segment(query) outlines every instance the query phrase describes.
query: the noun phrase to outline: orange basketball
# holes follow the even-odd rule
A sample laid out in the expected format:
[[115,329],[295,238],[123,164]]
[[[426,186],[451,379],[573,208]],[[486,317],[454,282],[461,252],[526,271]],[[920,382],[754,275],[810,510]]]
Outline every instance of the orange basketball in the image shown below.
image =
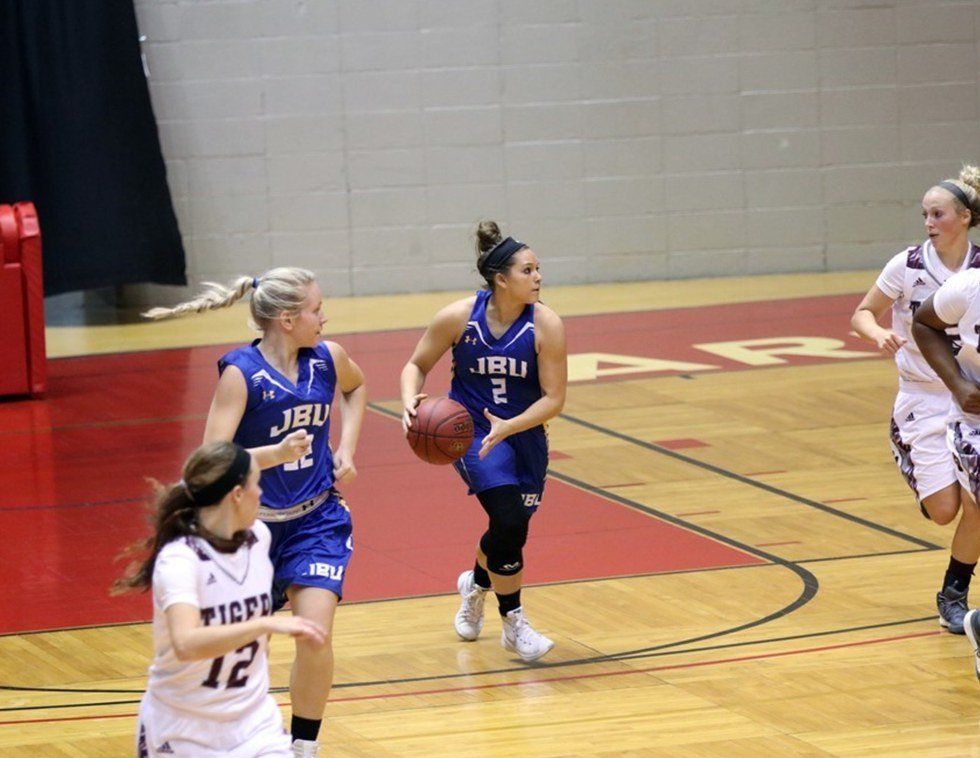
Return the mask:
[[437,397],[424,399],[417,408],[417,414],[407,435],[410,446],[417,456],[428,463],[443,465],[451,463],[465,454],[474,439],[474,427],[472,418],[467,410],[459,403],[447,397]]

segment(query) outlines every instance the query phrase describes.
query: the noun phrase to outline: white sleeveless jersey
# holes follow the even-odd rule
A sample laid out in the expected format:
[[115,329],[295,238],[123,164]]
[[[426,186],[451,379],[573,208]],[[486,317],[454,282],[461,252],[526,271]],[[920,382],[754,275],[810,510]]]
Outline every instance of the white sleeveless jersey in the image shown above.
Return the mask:
[[[945,387],[920,352],[912,336],[911,329],[912,319],[916,309],[948,279],[954,275],[941,261],[931,242],[927,240],[921,244],[911,247],[896,255],[888,262],[876,281],[876,286],[885,294],[894,300],[892,308],[892,331],[908,341],[896,354],[895,360],[903,389],[914,391],[917,387],[939,391]],[[971,243],[960,270],[980,267],[980,247]],[[953,328],[947,332],[957,340],[957,330]]]
[[[933,302],[936,315],[945,323],[957,325],[962,338],[961,346],[956,355],[957,362],[963,375],[975,383],[980,383],[980,353],[978,349],[980,338],[980,269],[972,268],[952,276],[936,293]],[[954,399],[951,411],[951,421],[964,420],[973,427],[980,428],[980,415],[964,413]]]
[[181,662],[175,656],[164,613],[171,604],[185,603],[199,608],[203,625],[232,623],[272,613],[271,591],[273,571],[268,555],[271,535],[264,523],[256,521],[252,528],[255,540],[241,547],[233,554],[220,553],[204,540],[196,537],[181,537],[164,546],[157,557],[152,578],[154,659],[150,667],[147,693],[168,707],[187,712],[194,718],[233,720],[260,706],[268,694],[267,635],[220,658]]

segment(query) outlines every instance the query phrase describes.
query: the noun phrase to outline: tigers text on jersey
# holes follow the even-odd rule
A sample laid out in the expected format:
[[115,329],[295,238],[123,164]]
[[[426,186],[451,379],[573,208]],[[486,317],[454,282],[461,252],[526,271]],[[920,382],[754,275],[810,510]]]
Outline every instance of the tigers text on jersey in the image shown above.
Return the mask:
[[[936,315],[946,324],[956,324],[962,340],[960,349],[955,356],[962,374],[974,383],[980,384],[980,311],[980,269],[970,268],[951,277],[934,295],[933,304]],[[951,420],[965,420],[975,428],[980,428],[980,415],[963,413],[954,399]]]
[[268,527],[257,521],[251,529],[255,538],[232,554],[220,553],[203,539],[195,536],[180,537],[166,544],[157,557],[152,578],[154,659],[150,667],[147,695],[176,711],[192,713],[194,717],[226,721],[237,719],[259,706],[268,695],[267,640],[264,636],[241,648],[214,659],[179,661],[175,655],[165,615],[166,608],[179,602],[198,607],[204,625],[229,624],[272,613],[272,566],[268,556],[271,538]]
[[277,443],[290,433],[303,428],[312,436],[311,452],[297,461],[263,470],[260,482],[263,504],[273,508],[285,508],[312,498],[329,489],[333,483],[332,451],[329,445],[330,409],[336,387],[336,371],[328,347],[322,343],[313,348],[300,348],[298,359],[298,377],[295,385],[269,364],[258,349],[259,340],[233,351],[221,358],[218,365],[220,374],[230,365],[236,366],[244,375],[248,393],[245,412],[233,440],[247,449]]
[[489,423],[483,415],[484,407],[498,417],[508,419],[519,415],[542,396],[539,382],[534,327],[534,305],[529,303],[501,337],[495,338],[491,333],[486,320],[486,309],[492,292],[487,289],[476,293],[476,300],[462,336],[452,349],[453,361],[453,374],[449,396],[460,403],[469,410],[479,434],[489,432]]
[[[903,387],[907,389],[923,388],[944,389],[943,384],[921,354],[911,334],[912,320],[915,310],[947,280],[955,273],[944,266],[929,239],[922,243],[897,254],[888,262],[876,281],[876,285],[882,292],[895,301],[892,307],[892,331],[908,341],[894,356]],[[980,247],[970,243],[960,271],[980,267]],[[955,337],[957,329],[950,329],[949,333]]]

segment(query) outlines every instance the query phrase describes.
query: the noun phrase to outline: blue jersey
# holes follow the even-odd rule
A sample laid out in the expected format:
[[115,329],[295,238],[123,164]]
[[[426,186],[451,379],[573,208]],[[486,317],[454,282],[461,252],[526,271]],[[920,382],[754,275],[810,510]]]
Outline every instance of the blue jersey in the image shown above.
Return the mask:
[[491,294],[488,289],[478,292],[466,327],[460,339],[452,348],[453,362],[453,374],[449,396],[467,408],[473,418],[478,436],[486,435],[490,427],[483,413],[484,407],[499,418],[510,419],[522,413],[542,396],[538,373],[534,326],[534,305],[529,303],[501,337],[495,338],[491,333],[486,320],[486,310]]
[[317,496],[333,486],[333,468],[332,451],[329,444],[330,410],[336,386],[336,373],[332,357],[326,345],[321,343],[314,348],[301,348],[298,358],[298,379],[295,385],[269,364],[258,349],[259,340],[230,352],[218,360],[219,375],[230,365],[238,367],[244,376],[248,392],[245,412],[233,440],[245,448],[259,447],[277,443],[292,432],[305,428],[312,437],[311,452],[297,461],[263,470],[260,482],[263,504],[272,508],[285,508]]

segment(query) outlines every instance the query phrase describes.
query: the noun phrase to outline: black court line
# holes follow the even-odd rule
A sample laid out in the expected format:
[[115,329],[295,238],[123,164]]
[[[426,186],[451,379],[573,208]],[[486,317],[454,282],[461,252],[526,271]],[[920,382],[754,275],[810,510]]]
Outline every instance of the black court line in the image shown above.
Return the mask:
[[[811,639],[863,631],[869,631],[936,620],[934,615],[923,617],[899,620],[791,635],[676,650],[658,650],[629,656],[622,655],[612,661],[628,661],[757,646],[781,642]],[[545,667],[523,665],[484,671],[399,679],[380,680],[373,682],[335,683],[332,689],[411,683],[420,683],[488,674],[517,673]],[[23,687],[0,685],[0,691],[49,693],[102,694],[143,694],[145,690],[96,690],[60,688]],[[25,711],[93,707],[139,703],[138,699],[12,707],[0,707],[0,712]],[[551,668],[558,668],[595,663],[591,658],[575,662],[564,662],[552,664]],[[288,687],[272,687],[269,692],[279,694],[288,692]]]
[[[623,580],[679,574],[696,574],[720,571],[752,569],[773,567],[772,563],[730,565],[659,571],[637,574],[616,575],[526,584],[526,587],[564,586],[570,584]],[[62,633],[63,632],[102,630],[123,627],[150,625],[151,620],[112,622],[99,624],[33,629],[0,633],[0,638]],[[343,606],[355,606],[397,602],[440,597],[458,597],[458,592],[436,592],[396,597],[388,597],[359,600],[344,600]],[[910,552],[925,552],[923,551],[906,551]]]
[[928,549],[917,549],[899,550],[859,554],[824,557],[796,559],[794,562],[798,564],[805,564],[848,560],[872,558],[932,552],[935,550],[930,548]]
[[[533,588],[614,581],[687,574],[700,574],[724,571],[737,571],[774,567],[770,563],[692,568],[606,576],[533,583],[524,586]],[[99,630],[151,624],[151,620],[140,620],[26,630],[0,633],[0,639],[7,637],[28,636],[66,632]],[[935,552],[930,549],[912,548],[914,549],[813,558],[795,559],[794,564],[807,564]],[[356,606],[398,602],[439,597],[457,597],[457,592],[436,592],[396,597],[375,598],[360,600],[345,600],[343,604],[347,606]],[[92,690],[98,692],[112,692],[115,690]]]
[[[738,482],[764,491],[865,527],[930,550],[941,550],[940,546],[905,533],[790,492],[682,454],[659,445],[645,441],[581,419],[562,413],[559,418],[591,430],[617,439]],[[549,475],[555,475],[549,471]]]

